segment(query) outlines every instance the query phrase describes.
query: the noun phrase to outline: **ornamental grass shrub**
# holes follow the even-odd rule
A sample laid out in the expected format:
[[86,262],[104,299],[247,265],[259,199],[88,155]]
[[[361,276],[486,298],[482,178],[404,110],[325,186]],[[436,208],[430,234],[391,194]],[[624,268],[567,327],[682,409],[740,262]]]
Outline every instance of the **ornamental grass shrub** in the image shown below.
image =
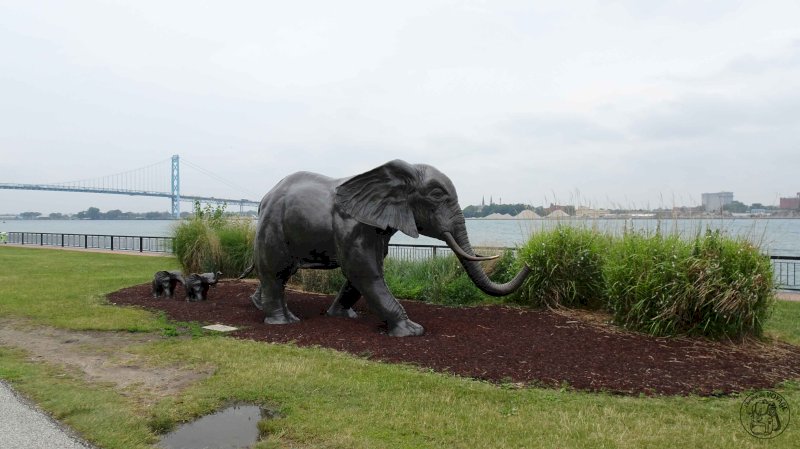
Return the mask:
[[413,299],[437,304],[464,305],[481,301],[481,293],[472,283],[467,276],[458,260],[453,256],[446,257],[434,257],[423,260],[402,260],[387,258],[384,271],[387,284],[391,292],[398,298]]
[[[480,291],[472,282],[455,256],[439,257],[425,259],[409,260],[386,258],[384,264],[384,278],[389,289],[396,298],[410,299],[445,305],[468,305],[493,299]],[[336,295],[346,279],[340,269],[328,270],[316,270],[308,269],[298,271],[289,282],[291,286],[305,291]],[[484,269],[493,281],[502,283],[508,281],[514,274],[515,258],[512,251],[504,251],[498,259],[484,263]]]
[[555,229],[534,234],[519,252],[519,263],[526,263],[531,269],[531,273],[517,293],[510,299],[521,304],[532,306],[597,308],[603,306],[606,300],[606,296],[603,272],[604,259],[611,242],[609,237],[591,229],[558,225]]
[[731,238],[718,231],[701,233],[688,240],[677,234],[647,233],[626,231],[619,235],[605,235],[591,229],[565,226],[560,226],[552,230],[535,234],[519,252],[518,263],[527,263],[532,273],[517,293],[507,300],[531,306],[602,308],[612,313],[615,321],[625,328],[657,336],[698,335],[716,339],[760,336],[775,299],[773,273],[769,258],[763,255],[756,246],[746,240]]
[[663,235],[657,232],[651,236],[629,231],[617,239],[609,252],[604,270],[609,309],[617,323],[627,328],[658,336],[699,335],[717,339],[761,335],[764,323],[774,302],[773,271],[768,257],[761,254],[757,247],[742,239],[733,239],[718,232],[707,231],[691,240],[685,240],[676,235]]
[[299,270],[290,278],[289,283],[291,287],[305,291],[332,295],[336,295],[344,284],[345,278],[340,268],[330,270],[310,269],[303,269]]
[[199,204],[195,204],[195,213],[192,218],[180,221],[173,229],[174,242],[173,247],[174,252],[185,273],[196,273],[221,271],[224,277],[236,277],[249,265],[252,259],[255,228],[251,219],[224,216],[224,206],[213,209],[209,206],[204,209],[200,208]]
[[[494,300],[490,296],[485,294],[475,286],[456,257],[452,255],[421,260],[402,260],[386,258],[384,271],[387,284],[394,295],[399,298],[414,299],[442,305],[466,305]],[[512,251],[501,251],[500,258],[482,263],[484,270],[493,282],[505,283],[514,275],[515,258]],[[481,254],[494,255],[492,250],[482,251]]]

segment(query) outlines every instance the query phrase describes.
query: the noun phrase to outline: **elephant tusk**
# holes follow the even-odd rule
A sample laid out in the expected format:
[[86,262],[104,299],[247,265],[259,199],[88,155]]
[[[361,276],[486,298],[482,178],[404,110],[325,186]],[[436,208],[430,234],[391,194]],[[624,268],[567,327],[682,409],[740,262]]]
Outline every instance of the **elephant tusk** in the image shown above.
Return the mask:
[[500,257],[499,255],[489,256],[471,255],[467,253],[459,246],[450,232],[444,232],[443,235],[444,239],[447,244],[456,254],[460,258],[465,260],[478,262],[479,261],[484,261],[496,259]]

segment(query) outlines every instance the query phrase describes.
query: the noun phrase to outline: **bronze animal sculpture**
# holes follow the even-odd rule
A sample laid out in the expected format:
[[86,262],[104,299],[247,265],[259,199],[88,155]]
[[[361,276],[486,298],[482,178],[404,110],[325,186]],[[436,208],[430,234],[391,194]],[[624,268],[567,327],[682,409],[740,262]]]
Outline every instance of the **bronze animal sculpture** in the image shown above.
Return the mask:
[[186,299],[191,302],[207,300],[209,287],[214,286],[218,283],[219,277],[223,274],[219,271],[214,273],[203,273],[201,274],[193,273],[187,277],[184,285],[186,292]]
[[179,271],[162,271],[155,272],[152,283],[152,293],[154,298],[158,298],[165,294],[167,298],[172,298],[174,295],[175,288],[178,283],[184,284],[184,279],[182,273]]
[[394,160],[364,173],[348,178],[336,179],[309,172],[299,172],[286,177],[264,196],[260,204],[254,247],[254,265],[261,285],[252,301],[267,314],[263,322],[269,324],[284,324],[300,320],[288,309],[284,294],[286,281],[300,268],[329,269],[340,267],[347,279],[326,314],[333,316],[356,317],[352,307],[363,294],[371,308],[387,322],[389,336],[415,336],[424,334],[424,327],[410,319],[402,306],[390,292],[383,278],[383,261],[387,254],[390,239],[398,230],[416,239],[420,234],[444,240],[454,252],[475,285],[488,294],[496,296],[509,295],[521,285],[531,271],[526,265],[509,283],[497,284],[491,281],[479,265],[479,261],[494,258],[475,255],[468,239],[465,222],[453,182],[433,166],[421,164],[413,165],[400,160]]

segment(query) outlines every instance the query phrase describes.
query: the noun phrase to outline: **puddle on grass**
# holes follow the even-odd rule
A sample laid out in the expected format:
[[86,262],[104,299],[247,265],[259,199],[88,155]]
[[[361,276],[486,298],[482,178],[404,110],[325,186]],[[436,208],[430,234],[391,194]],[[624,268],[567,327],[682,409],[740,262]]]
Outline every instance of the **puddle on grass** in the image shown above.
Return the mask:
[[257,406],[245,405],[239,405],[230,407],[181,426],[161,439],[159,446],[165,449],[231,449],[248,448],[254,445],[259,437],[258,423],[261,419],[275,417],[274,413]]

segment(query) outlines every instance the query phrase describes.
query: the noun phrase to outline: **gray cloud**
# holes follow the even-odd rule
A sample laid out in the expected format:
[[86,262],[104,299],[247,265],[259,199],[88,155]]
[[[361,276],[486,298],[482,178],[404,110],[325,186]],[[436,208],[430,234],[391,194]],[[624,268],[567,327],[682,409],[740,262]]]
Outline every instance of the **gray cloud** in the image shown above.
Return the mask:
[[709,136],[762,130],[766,132],[785,132],[787,127],[792,127],[800,123],[800,96],[786,96],[750,99],[703,95],[689,97],[662,105],[634,120],[631,125],[631,131],[640,138],[661,141],[692,139]]
[[723,72],[728,72],[749,75],[761,74],[771,70],[784,70],[800,68],[800,40],[793,40],[784,51],[776,55],[765,56],[752,54],[746,54],[736,58],[726,65]]
[[584,142],[603,142],[624,140],[624,135],[617,131],[581,117],[561,115],[546,116],[530,115],[518,115],[501,121],[498,125],[498,131],[520,138],[546,142],[554,141],[569,144],[576,144]]

